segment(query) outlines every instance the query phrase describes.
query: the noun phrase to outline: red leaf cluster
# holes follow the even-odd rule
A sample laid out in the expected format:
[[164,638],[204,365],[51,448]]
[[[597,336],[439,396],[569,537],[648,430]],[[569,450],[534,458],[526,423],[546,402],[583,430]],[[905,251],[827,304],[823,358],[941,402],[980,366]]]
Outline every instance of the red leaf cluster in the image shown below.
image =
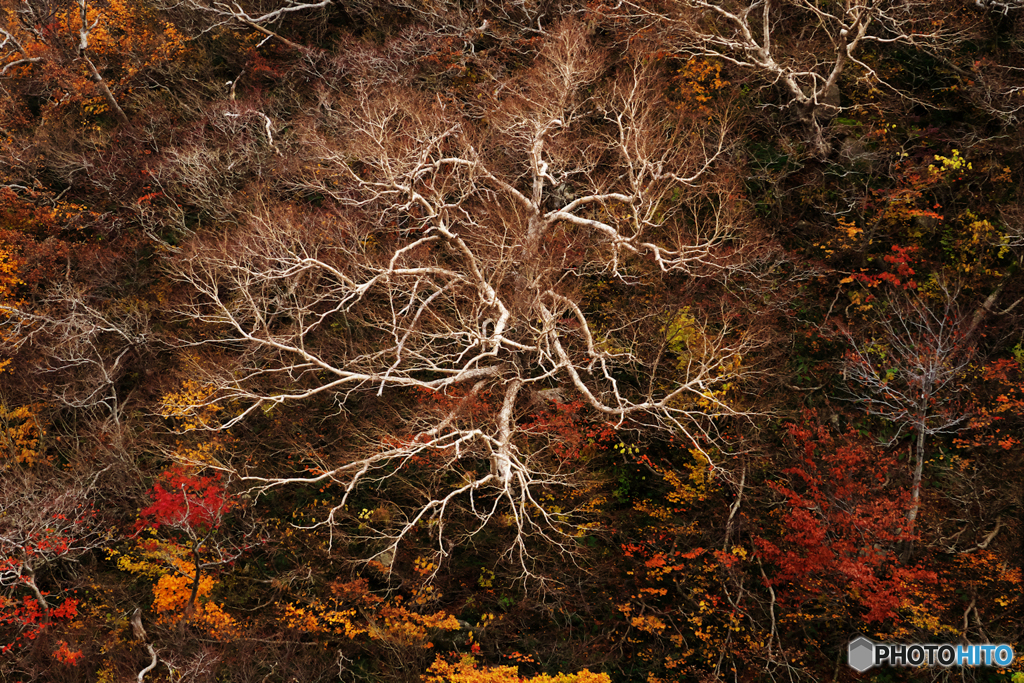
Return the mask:
[[221,482],[221,475],[201,476],[191,473],[179,466],[165,472],[149,493],[154,503],[141,511],[137,528],[154,527],[168,527],[196,531],[218,528],[232,505],[227,493]]
[[844,593],[865,611],[864,620],[874,623],[888,618],[897,607],[901,586],[912,580],[934,580],[934,574],[900,564],[896,554],[897,544],[913,540],[906,532],[909,495],[887,476],[895,469],[894,459],[859,441],[852,433],[834,439],[824,425],[812,425],[813,414],[808,414],[803,425],[789,425],[789,436],[802,453],[794,465],[782,471],[790,478],[788,484],[773,482],[769,485],[786,499],[788,509],[782,514],[780,539],[755,538],[760,553],[777,567],[772,583],[781,587],[783,596],[801,604]]

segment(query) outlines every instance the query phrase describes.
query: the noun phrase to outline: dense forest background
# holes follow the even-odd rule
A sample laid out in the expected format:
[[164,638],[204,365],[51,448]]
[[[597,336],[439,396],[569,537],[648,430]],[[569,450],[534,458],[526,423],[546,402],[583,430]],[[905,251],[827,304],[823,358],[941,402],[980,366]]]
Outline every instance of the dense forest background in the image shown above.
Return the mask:
[[1018,0],[674,0],[602,2],[378,0],[2,0],[0,29],[0,681],[432,681],[471,682],[1020,680],[1023,669],[872,669],[861,677],[846,665],[846,643],[857,634],[894,642],[1021,643],[1024,632],[1024,277],[1024,5]]

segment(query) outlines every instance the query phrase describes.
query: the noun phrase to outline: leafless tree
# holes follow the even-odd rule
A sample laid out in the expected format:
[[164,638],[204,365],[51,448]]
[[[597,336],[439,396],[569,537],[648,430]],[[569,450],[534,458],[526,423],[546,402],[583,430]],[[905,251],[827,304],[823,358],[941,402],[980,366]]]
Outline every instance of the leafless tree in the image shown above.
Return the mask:
[[[964,70],[960,74],[965,82],[966,89],[980,108],[1009,128],[1019,125],[1024,107],[1024,68],[1007,61],[984,59],[975,62],[969,71]],[[1024,26],[1024,12],[1014,12],[1018,26]],[[992,10],[999,11],[1000,3],[991,3]],[[1024,3],[1017,3],[1017,10],[1024,9]]]
[[963,314],[957,299],[959,290],[951,286],[942,286],[933,292],[899,293],[888,300],[888,317],[880,322],[877,335],[867,342],[855,340],[847,331],[846,336],[850,346],[844,366],[844,377],[851,385],[854,400],[862,404],[871,413],[883,417],[896,427],[892,443],[907,429],[914,432],[911,504],[907,516],[910,533],[920,510],[921,489],[928,437],[958,431],[971,414],[962,401],[967,369],[975,354],[968,334],[969,318]]
[[[377,559],[389,565],[401,540],[420,524],[432,527],[439,554],[491,522],[500,521],[517,531],[510,554],[528,574],[531,538],[569,549],[581,518],[570,510],[553,511],[542,495],[555,486],[573,486],[581,477],[557,461],[521,421],[535,407],[579,397],[598,419],[622,427],[650,426],[675,432],[703,451],[714,469],[719,420],[748,415],[727,396],[753,370],[747,355],[762,343],[749,327],[684,305],[656,312],[639,305],[598,315],[583,290],[596,281],[633,293],[619,298],[620,305],[669,278],[722,281],[752,274],[742,206],[715,168],[727,160],[727,122],[689,119],[667,100],[652,70],[637,64],[612,75],[579,26],[567,25],[549,40],[532,71],[467,117],[449,103],[400,87],[333,95],[328,112],[303,123],[300,135],[307,164],[291,173],[286,190],[323,199],[333,213],[314,218],[269,208],[240,229],[194,239],[169,263],[173,276],[194,293],[177,311],[215,334],[192,340],[196,347],[216,346],[235,361],[194,368],[207,390],[188,407],[196,415],[223,408],[206,428],[224,430],[277,406],[331,397],[343,411],[366,396],[408,401],[413,390],[431,398],[395,432],[371,435],[337,459],[324,458],[318,473],[258,474],[223,463],[258,493],[287,485],[336,483],[342,492],[321,524],[335,525],[357,488],[406,476],[411,462],[427,458],[435,472],[422,487],[423,504],[394,514]],[[458,532],[448,523],[457,508],[474,523]]]
[[1019,0],[974,0],[974,3],[977,7],[1001,14],[1005,16],[1020,10],[1024,10],[1024,3]]
[[842,110],[839,79],[853,71],[873,87],[886,87],[904,97],[910,95],[888,85],[880,73],[862,57],[870,45],[896,44],[930,50],[942,50],[955,44],[964,27],[948,27],[935,18],[946,13],[935,0],[870,0],[866,2],[851,0],[825,4],[808,0],[775,1],[771,0],[687,0],[662,4],[622,2],[616,10],[642,22],[659,32],[663,32],[670,48],[682,55],[715,58],[744,69],[764,81],[782,87],[786,100],[809,130],[814,151],[823,156],[829,149],[822,127]]
[[554,24],[564,15],[580,9],[578,3],[565,3],[555,6],[535,0],[514,0],[491,4],[484,9],[479,3],[464,3],[447,0],[426,3],[406,0],[351,0],[342,4],[331,0],[316,0],[273,4],[215,0],[186,0],[185,4],[165,1],[167,8],[185,6],[194,12],[204,32],[223,26],[232,26],[245,30],[255,30],[266,36],[266,40],[274,39],[310,57],[321,52],[311,41],[297,42],[281,35],[282,28],[291,22],[293,32],[296,21],[312,22],[326,16],[342,5],[346,13],[383,28],[392,29],[396,15],[405,15],[435,35],[463,39],[472,52],[472,42],[485,34],[505,35],[511,32],[521,35],[547,35],[546,24]]
[[89,42],[91,31],[97,27],[98,20],[90,23],[88,19],[88,7],[87,0],[77,0],[80,12],[78,55],[87,67],[89,75],[106,101],[110,109],[121,124],[127,127],[131,125],[129,120],[110,89],[106,81],[98,70],[89,53]]
[[[314,2],[289,2],[273,9],[247,9],[243,3],[232,0],[228,2],[199,0],[187,0],[184,5],[197,13],[203,19],[204,31],[209,31],[222,26],[233,26],[247,30],[255,30],[267,37],[263,41],[275,39],[292,48],[304,53],[314,52],[313,48],[287,39],[274,30],[286,18],[298,16],[307,16],[328,10],[335,4],[334,0],[321,0]],[[167,3],[168,7],[174,7],[179,3]]]
[[0,305],[0,315],[9,332],[0,346],[10,356],[22,351],[35,356],[34,370],[47,378],[47,393],[52,400],[70,408],[100,412],[99,418],[108,423],[108,434],[121,433],[125,397],[119,394],[117,384],[127,370],[131,357],[146,347],[150,340],[149,315],[143,304],[130,299],[105,301],[82,285],[67,281],[54,283],[38,300],[29,305]]
[[36,601],[43,623],[49,621],[52,605],[40,581],[40,572],[57,561],[70,561],[103,544],[106,538],[89,498],[96,481],[103,471],[88,477],[45,478],[27,468],[8,466],[3,473],[4,482],[0,487],[0,587],[11,589],[23,588],[29,591]]
[[[229,101],[221,106],[209,106],[203,122],[166,152],[172,162],[156,170],[153,181],[166,194],[183,198],[189,206],[201,210],[203,218],[221,223],[236,222],[253,209],[242,193],[249,182],[267,180],[274,172],[274,165],[278,152],[274,135],[274,124],[266,113],[245,103]],[[172,218],[143,206],[138,208],[140,221],[147,229],[158,233],[167,230],[185,232],[184,212],[175,207]]]
[[1001,209],[1001,218],[1005,228],[1005,232],[998,246],[1003,247],[1008,247],[1017,250],[1024,246],[1024,207],[1017,205],[1011,205]]

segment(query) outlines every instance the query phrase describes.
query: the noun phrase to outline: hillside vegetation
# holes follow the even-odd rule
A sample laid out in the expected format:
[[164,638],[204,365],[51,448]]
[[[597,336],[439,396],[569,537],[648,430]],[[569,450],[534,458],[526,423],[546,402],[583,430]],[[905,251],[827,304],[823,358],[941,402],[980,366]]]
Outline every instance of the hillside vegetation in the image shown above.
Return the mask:
[[618,2],[298,0],[2,0],[0,29],[0,681],[391,682],[429,683],[936,680],[1018,681],[1024,668],[874,669],[861,676],[847,665],[847,643],[858,634],[893,643],[1020,643],[1024,634],[1024,153],[1024,4],[1019,0],[623,0]]

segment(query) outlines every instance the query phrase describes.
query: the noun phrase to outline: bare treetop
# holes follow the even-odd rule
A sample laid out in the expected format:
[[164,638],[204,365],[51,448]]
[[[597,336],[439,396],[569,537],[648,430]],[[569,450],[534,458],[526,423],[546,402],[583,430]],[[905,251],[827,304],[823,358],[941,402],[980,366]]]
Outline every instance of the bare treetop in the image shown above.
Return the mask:
[[846,0],[834,3],[793,0],[785,2],[758,0],[735,2],[731,0],[690,0],[661,6],[645,3],[620,3],[613,12],[648,22],[653,30],[664,33],[671,48],[680,54],[714,58],[743,68],[782,89],[787,103],[794,107],[801,121],[810,128],[813,146],[820,155],[828,151],[821,125],[841,112],[841,77],[854,73],[873,87],[884,87],[907,98],[913,95],[891,86],[864,55],[868,45],[888,43],[935,51],[947,50],[964,37],[964,25],[941,20],[950,13],[934,0],[907,2],[892,0]]
[[[940,434],[957,432],[972,414],[963,398],[967,371],[974,358],[973,342],[970,338],[970,320],[962,312],[959,301],[960,288],[943,283],[928,291],[910,293],[906,291],[889,299],[888,319],[881,321],[878,338],[858,344],[846,333],[850,346],[843,369],[844,376],[851,384],[851,398],[871,413],[883,417],[896,429],[889,443],[895,443],[906,428],[915,433],[914,460],[911,488],[911,504],[907,518],[912,531],[920,508],[921,489],[928,438]],[[910,557],[909,545],[904,551],[904,561]]]
[[323,524],[334,524],[359,486],[392,478],[425,457],[438,467],[418,509],[405,511],[393,528],[378,530],[390,553],[415,526],[434,520],[438,552],[446,555],[456,534],[444,525],[458,506],[475,520],[468,536],[500,515],[512,515],[518,533],[511,553],[528,573],[527,541],[536,536],[567,549],[580,518],[546,511],[540,495],[554,485],[572,485],[566,471],[520,422],[533,406],[578,396],[599,420],[622,426],[651,425],[679,434],[708,457],[718,441],[716,418],[743,415],[726,393],[751,370],[743,358],[759,345],[747,329],[681,304],[673,310],[651,310],[640,303],[600,316],[583,292],[597,283],[637,293],[617,301],[624,305],[667,275],[726,279],[747,272],[742,210],[714,169],[727,155],[725,122],[691,118],[664,99],[650,70],[637,65],[611,76],[577,29],[568,29],[553,39],[519,87],[482,104],[479,118],[464,117],[453,105],[401,88],[333,95],[329,115],[307,119],[300,136],[308,163],[287,179],[288,190],[323,199],[334,215],[313,219],[270,210],[239,230],[217,237],[198,236],[173,260],[174,275],[195,293],[179,311],[214,332],[195,344],[218,346],[234,354],[234,364],[207,375],[207,392],[188,409],[228,408],[206,428],[226,429],[276,405],[331,397],[343,410],[365,397],[403,396],[412,389],[450,398],[405,420],[400,432],[372,438],[312,474],[240,474],[258,492],[289,484],[336,482],[343,490]]

